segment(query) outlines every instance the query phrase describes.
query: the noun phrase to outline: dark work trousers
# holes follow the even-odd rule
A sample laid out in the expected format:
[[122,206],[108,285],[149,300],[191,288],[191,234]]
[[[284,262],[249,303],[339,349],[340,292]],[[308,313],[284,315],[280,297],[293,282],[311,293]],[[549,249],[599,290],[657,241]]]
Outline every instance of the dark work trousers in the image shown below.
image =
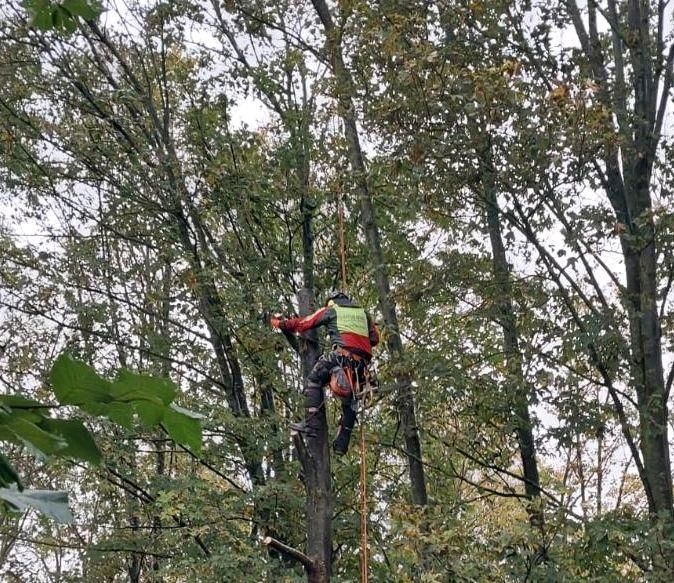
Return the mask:
[[[323,405],[324,397],[324,387],[328,384],[332,370],[336,367],[348,367],[352,369],[357,379],[362,383],[367,365],[366,361],[352,359],[334,352],[321,356],[308,375],[304,392],[308,426],[313,427],[312,419],[316,417],[314,413]],[[335,444],[341,443],[345,452],[357,417],[353,392],[349,397],[341,398],[342,412]]]

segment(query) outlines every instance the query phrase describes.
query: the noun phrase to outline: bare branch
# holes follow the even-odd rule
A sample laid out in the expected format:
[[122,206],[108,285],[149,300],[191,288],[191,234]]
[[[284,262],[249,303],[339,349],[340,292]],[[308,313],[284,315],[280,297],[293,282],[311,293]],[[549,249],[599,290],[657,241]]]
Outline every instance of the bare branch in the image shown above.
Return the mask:
[[307,571],[313,571],[316,567],[315,561],[302,552],[279,541],[271,536],[266,536],[261,543],[302,564]]

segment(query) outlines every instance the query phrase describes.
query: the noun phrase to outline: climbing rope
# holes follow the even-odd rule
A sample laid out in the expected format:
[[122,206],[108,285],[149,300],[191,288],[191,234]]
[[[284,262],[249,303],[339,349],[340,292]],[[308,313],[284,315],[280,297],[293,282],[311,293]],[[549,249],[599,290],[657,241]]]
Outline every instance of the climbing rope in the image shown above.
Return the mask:
[[[357,374],[356,381],[353,386],[354,398],[361,400],[361,417],[359,430],[360,444],[359,450],[360,458],[360,495],[359,500],[360,522],[360,567],[361,583],[368,583],[369,578],[368,569],[368,523],[367,482],[367,469],[365,427],[365,412],[371,393],[370,381],[365,378],[365,384],[361,392],[361,382]],[[337,199],[339,228],[340,263],[343,293],[347,291],[346,252],[345,237],[345,226],[343,202],[343,195],[340,188]]]
[[370,392],[366,391],[362,398],[360,429],[360,546],[360,557],[361,583],[368,583],[368,518],[367,487],[367,464],[366,451],[365,428],[365,410]]
[[339,231],[340,263],[342,283],[342,291],[347,292],[346,256],[344,217],[343,199],[343,195],[340,188],[338,194],[338,198],[337,202],[338,208]]

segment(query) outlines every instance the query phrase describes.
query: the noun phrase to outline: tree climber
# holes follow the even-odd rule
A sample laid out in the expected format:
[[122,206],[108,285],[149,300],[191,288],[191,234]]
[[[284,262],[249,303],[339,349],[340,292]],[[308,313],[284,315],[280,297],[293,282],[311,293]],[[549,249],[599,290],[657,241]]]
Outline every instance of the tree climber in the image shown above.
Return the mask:
[[324,306],[309,316],[282,318],[277,316],[271,317],[271,326],[292,333],[301,333],[320,326],[326,326],[332,349],[330,353],[321,356],[307,377],[304,391],[305,399],[305,418],[302,422],[290,424],[291,429],[308,434],[315,434],[317,429],[317,413],[324,402],[323,388],[330,382],[333,392],[340,396],[342,404],[342,413],[336,437],[333,443],[333,449],[337,455],[343,455],[347,452],[352,431],[357,417],[352,387],[353,383],[344,376],[354,376],[358,380],[363,380],[372,355],[372,348],[379,343],[379,332],[370,315],[362,308],[353,302],[349,296],[341,292],[329,292]]

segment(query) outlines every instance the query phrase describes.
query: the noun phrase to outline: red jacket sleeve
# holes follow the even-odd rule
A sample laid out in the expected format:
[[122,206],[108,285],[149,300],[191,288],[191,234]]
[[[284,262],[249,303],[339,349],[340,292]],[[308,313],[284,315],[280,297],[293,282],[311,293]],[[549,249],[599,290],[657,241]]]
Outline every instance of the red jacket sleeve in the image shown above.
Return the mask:
[[324,324],[328,318],[328,308],[325,307],[318,310],[309,316],[303,317],[296,316],[283,320],[280,325],[280,328],[289,332],[297,333],[301,333]]

